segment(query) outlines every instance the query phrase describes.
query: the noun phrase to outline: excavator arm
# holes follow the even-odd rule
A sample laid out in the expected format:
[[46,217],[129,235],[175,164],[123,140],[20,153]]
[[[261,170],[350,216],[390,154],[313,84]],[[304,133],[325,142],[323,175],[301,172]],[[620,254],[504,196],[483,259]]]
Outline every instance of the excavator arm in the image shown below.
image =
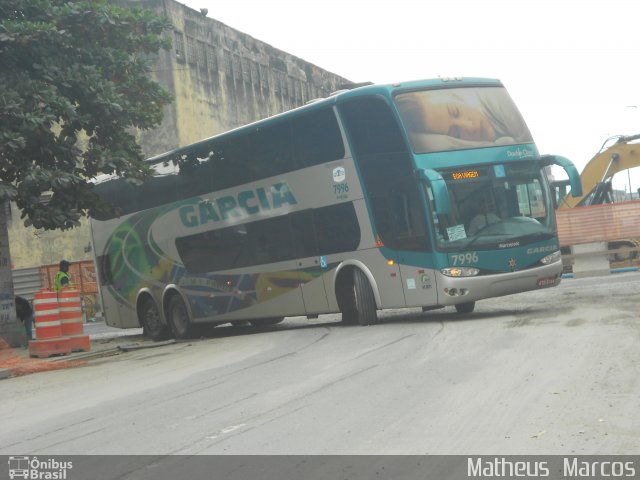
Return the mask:
[[[620,136],[615,143],[607,148],[602,148],[600,152],[593,157],[585,167],[580,175],[582,190],[579,195],[575,197],[570,194],[565,195],[559,202],[558,209],[567,209],[584,205],[595,205],[612,202],[612,194],[611,179],[617,173],[632,168],[640,166],[640,143],[631,143],[640,139],[640,134],[629,136]],[[607,243],[608,250],[612,251],[610,258],[612,264],[626,265],[638,258],[637,249],[640,245],[640,239],[626,238]],[[556,183],[556,189],[568,185],[568,181],[561,181]],[[566,252],[569,248],[565,247]]]
[[567,194],[558,206],[559,209],[570,208],[580,205],[602,203],[607,194],[608,182],[617,172],[640,166],[640,143],[630,143],[640,138],[640,134],[631,136],[622,136],[611,146],[602,150],[592,158],[583,170],[580,176],[582,185],[582,194],[575,197]]

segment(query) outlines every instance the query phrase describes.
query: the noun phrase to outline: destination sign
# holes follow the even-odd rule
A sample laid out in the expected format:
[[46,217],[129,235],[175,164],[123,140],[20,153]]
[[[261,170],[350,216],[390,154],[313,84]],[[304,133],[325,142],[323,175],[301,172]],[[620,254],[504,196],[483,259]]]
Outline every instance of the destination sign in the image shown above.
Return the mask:
[[451,179],[454,180],[461,180],[479,178],[480,174],[478,170],[469,170],[465,171],[460,171],[452,172],[451,175]]

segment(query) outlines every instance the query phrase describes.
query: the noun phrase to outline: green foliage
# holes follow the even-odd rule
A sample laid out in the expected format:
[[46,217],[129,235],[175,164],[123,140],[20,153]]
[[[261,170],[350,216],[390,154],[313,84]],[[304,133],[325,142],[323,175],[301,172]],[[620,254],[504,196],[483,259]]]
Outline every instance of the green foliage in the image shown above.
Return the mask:
[[[143,159],[142,152],[134,137],[135,129],[150,129],[162,122],[163,106],[171,101],[170,95],[150,77],[150,63],[161,49],[170,49],[170,40],[162,36],[172,25],[149,10],[119,7],[106,0],[71,1],[67,0],[1,0],[0,5],[0,201],[13,200],[21,211],[26,225],[49,229],[66,229],[78,225],[80,217],[95,209],[104,207],[92,191],[91,179],[101,174],[117,174],[138,182],[150,173]],[[49,201],[42,201],[43,195],[49,196]]]

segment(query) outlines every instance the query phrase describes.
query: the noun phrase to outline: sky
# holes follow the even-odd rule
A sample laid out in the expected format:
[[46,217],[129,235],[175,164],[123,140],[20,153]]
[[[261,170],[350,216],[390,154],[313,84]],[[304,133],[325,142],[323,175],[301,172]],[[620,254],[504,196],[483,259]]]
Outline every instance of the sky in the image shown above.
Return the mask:
[[[637,20],[640,16],[640,0],[370,0],[177,0],[195,9],[207,8],[209,17],[311,63],[355,82],[391,83],[428,78],[462,76],[498,78],[503,82],[525,118],[540,152],[568,157],[580,172],[610,136],[640,134],[640,38]],[[619,174],[614,180],[614,188],[629,189],[629,175]],[[632,190],[640,188],[640,168],[632,171]]]

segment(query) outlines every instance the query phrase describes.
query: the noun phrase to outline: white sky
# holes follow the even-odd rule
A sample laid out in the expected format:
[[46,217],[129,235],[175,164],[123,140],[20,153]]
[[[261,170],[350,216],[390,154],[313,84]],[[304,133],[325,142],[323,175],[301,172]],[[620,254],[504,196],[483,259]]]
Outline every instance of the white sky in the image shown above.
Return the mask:
[[[387,83],[442,76],[470,76],[499,78],[504,83],[525,117],[540,152],[566,156],[581,170],[610,135],[640,133],[640,37],[638,24],[640,0],[367,0],[177,0],[195,9],[208,8],[208,16],[244,33],[355,82]],[[613,181],[616,188],[629,189],[627,175],[620,175]],[[632,189],[640,188],[640,175],[633,175]]]

